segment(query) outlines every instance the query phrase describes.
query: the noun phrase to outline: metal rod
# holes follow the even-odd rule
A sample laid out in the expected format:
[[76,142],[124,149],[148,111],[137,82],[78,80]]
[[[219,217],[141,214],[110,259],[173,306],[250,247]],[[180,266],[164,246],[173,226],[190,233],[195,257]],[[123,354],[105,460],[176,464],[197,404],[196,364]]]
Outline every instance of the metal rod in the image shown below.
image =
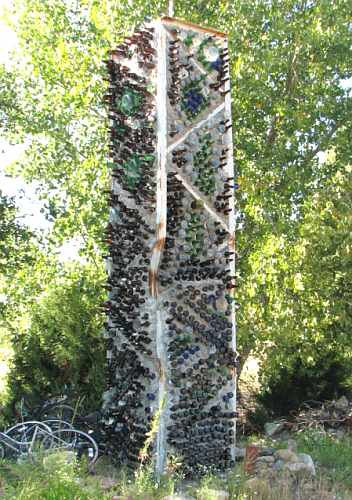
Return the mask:
[[175,16],[174,15],[174,2],[173,0],[169,0],[168,7],[168,15],[171,17]]

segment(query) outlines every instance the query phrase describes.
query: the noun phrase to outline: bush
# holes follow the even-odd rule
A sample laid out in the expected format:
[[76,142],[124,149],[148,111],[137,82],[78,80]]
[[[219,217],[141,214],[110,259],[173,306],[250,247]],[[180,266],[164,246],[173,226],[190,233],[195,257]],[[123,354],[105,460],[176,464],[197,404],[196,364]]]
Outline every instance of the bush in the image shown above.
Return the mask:
[[32,406],[54,395],[67,394],[73,398],[83,398],[86,410],[97,409],[103,391],[105,378],[105,348],[102,336],[102,323],[104,318],[98,310],[97,303],[103,300],[101,286],[89,268],[76,267],[68,270],[58,278],[56,283],[51,283],[49,288],[32,307],[28,327],[22,332],[12,339],[14,354],[8,380],[10,396],[9,408],[14,407],[13,403],[24,397]]
[[[262,389],[257,397],[259,402],[271,416],[275,417],[286,416],[292,411],[297,409],[306,401],[321,401],[332,399],[346,393],[347,382],[350,372],[344,360],[338,358],[333,354],[324,354],[313,362],[309,362],[305,359],[292,357],[287,357],[288,362],[286,366],[282,366],[277,370],[269,372],[263,376]],[[271,361],[267,359],[267,364]]]

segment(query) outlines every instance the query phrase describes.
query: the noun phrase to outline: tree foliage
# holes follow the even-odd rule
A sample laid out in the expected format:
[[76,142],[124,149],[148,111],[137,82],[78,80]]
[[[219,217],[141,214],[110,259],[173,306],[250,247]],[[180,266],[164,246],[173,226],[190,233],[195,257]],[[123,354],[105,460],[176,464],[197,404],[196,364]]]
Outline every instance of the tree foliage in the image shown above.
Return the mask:
[[17,214],[14,200],[3,195],[0,190],[0,275],[4,278],[12,275],[22,264],[30,262],[31,258],[31,248],[30,244],[33,234],[24,225],[20,224]]
[[[283,413],[295,407],[304,400],[331,398],[342,392],[352,390],[351,358],[352,354],[350,333],[351,323],[352,248],[351,243],[352,220],[351,209],[352,166],[334,166],[336,173],[323,184],[304,204],[304,216],[299,226],[297,237],[295,241],[282,237],[271,237],[264,252],[253,259],[255,268],[260,269],[266,292],[266,301],[262,309],[264,315],[263,328],[266,341],[264,348],[266,355],[262,376],[264,387],[263,401],[274,410]],[[336,163],[334,153],[328,163]]]
[[[178,0],[175,4],[175,15],[197,23],[211,26],[229,33],[233,106],[234,157],[239,180],[237,249],[240,259],[238,265],[238,314],[239,350],[245,360],[249,351],[266,352],[264,375],[276,375],[284,364],[292,371],[298,358],[304,367],[313,366],[321,353],[335,352],[339,362],[351,354],[349,297],[348,188],[350,178],[352,98],[350,88],[342,83],[352,76],[350,2],[346,0],[251,0],[212,0],[197,2]],[[0,111],[7,135],[12,141],[29,140],[30,144],[22,161],[12,166],[12,173],[41,183],[41,196],[47,200],[47,216],[54,224],[49,238],[53,246],[77,235],[83,238],[81,252],[93,267],[86,285],[80,292],[83,300],[88,293],[93,310],[101,295],[89,295],[101,278],[103,246],[101,240],[107,217],[107,206],[102,192],[108,187],[107,152],[107,121],[102,99],[105,89],[103,62],[107,51],[146,16],[155,16],[166,13],[166,2],[137,0],[122,2],[118,0],[18,0],[12,19],[20,41],[21,51],[13,58],[19,62],[0,74],[4,98],[0,104]],[[321,162],[324,151],[334,157]],[[37,333],[42,332],[41,322],[34,322]]]
[[25,226],[19,220],[14,200],[15,199],[4,196],[0,190],[0,339],[2,343],[9,333],[13,331],[11,320],[16,314],[15,309],[12,305],[10,289],[14,287],[14,284],[18,275],[33,264],[35,260],[35,251],[39,242],[38,238]]
[[51,395],[65,394],[77,399],[84,399],[85,407],[94,408],[98,405],[104,386],[104,364],[105,352],[101,334],[102,318],[97,308],[97,299],[102,301],[102,275],[99,281],[91,266],[72,264],[56,270],[54,279],[44,285],[36,303],[31,304],[28,313],[30,321],[24,322],[13,337],[14,353],[9,379],[11,390],[10,402],[18,400],[23,396],[33,403]]

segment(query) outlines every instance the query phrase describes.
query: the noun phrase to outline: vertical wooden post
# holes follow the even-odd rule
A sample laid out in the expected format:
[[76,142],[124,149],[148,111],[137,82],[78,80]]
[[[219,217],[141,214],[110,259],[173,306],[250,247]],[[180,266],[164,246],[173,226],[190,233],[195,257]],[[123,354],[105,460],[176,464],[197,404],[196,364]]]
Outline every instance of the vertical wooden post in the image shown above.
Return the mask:
[[[236,238],[235,240],[236,222],[235,196],[232,196],[229,200],[229,207],[231,210],[228,217],[229,223],[229,231],[230,235],[229,242],[229,250],[235,254],[230,264],[230,270],[231,276],[235,277],[236,271],[236,261],[235,257],[236,253]],[[226,139],[229,146],[229,152],[227,160],[227,168],[228,178],[235,178],[232,139],[232,127],[228,129]],[[237,354],[237,344],[235,296],[234,292],[231,292],[232,300],[231,304],[232,316],[232,337],[231,344],[233,352]],[[225,96],[225,117],[232,125],[232,114],[231,107],[232,100],[230,91],[231,89],[230,79],[224,84],[225,92],[229,92]],[[232,408],[235,413],[237,408],[236,402],[237,390],[237,372],[236,367],[234,367],[233,374],[233,387],[234,395]],[[236,418],[233,422],[234,444],[232,451],[233,460],[235,460],[235,447],[236,425]],[[224,49],[228,52],[228,40],[225,38],[224,45]]]
[[[155,24],[156,31],[157,49],[157,86],[156,90],[157,134],[157,188],[156,211],[157,228],[158,230],[157,243],[160,259],[162,258],[161,253],[164,247],[166,236],[167,212],[167,98],[166,33],[160,21]],[[166,428],[164,407],[166,402],[167,394],[167,361],[165,345],[165,328],[161,302],[158,292],[155,297],[156,313],[156,340],[157,356],[160,367],[159,386],[158,400],[159,404],[159,425],[157,434],[156,453],[156,471],[159,478],[164,469],[166,454]]]

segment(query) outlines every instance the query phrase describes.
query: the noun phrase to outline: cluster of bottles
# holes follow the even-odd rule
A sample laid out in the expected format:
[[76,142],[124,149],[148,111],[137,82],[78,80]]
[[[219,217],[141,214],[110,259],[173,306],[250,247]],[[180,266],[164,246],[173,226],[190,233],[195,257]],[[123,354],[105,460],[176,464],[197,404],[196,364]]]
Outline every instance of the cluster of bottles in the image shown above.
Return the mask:
[[[227,91],[224,86],[228,80],[228,56],[222,37],[172,26],[167,26],[169,45],[173,56],[168,65],[169,75],[168,130],[169,136],[167,236],[160,273],[160,289],[167,333],[166,338],[169,386],[167,433],[167,443],[172,452],[182,457],[186,472],[192,474],[213,468],[223,469],[233,465],[235,406],[235,386],[234,371],[237,361],[237,355],[233,348],[233,289],[236,285],[229,266],[235,255],[228,247],[229,233],[204,208],[204,200],[225,220],[234,208],[233,202],[235,185],[229,176],[227,165],[232,148],[229,136],[231,121],[223,105]],[[190,186],[197,188],[203,198],[196,199],[184,186],[178,174],[182,176]],[[178,77],[176,90],[174,74]],[[218,112],[209,117],[217,107]]]
[[[110,84],[107,100],[110,106],[111,132],[110,152],[112,171],[112,188],[109,194],[110,220],[106,230],[108,277],[108,299],[103,306],[108,315],[106,327],[109,386],[105,396],[105,422],[110,430],[110,442],[120,456],[130,463],[135,462],[161,401],[159,392],[162,385],[163,397],[159,427],[165,429],[159,435],[165,454],[182,456],[185,470],[191,474],[211,468],[223,469],[232,466],[235,434],[235,371],[237,359],[233,341],[233,290],[236,285],[231,268],[236,254],[228,243],[231,236],[228,221],[234,210],[234,190],[237,186],[227,167],[231,149],[231,115],[224,103],[228,89],[228,58],[224,37],[167,18],[143,27],[112,52],[107,64]],[[166,235],[157,272],[158,290],[157,297],[151,294],[149,281],[153,251],[158,243],[157,200],[160,196],[158,141],[162,132],[166,135],[166,155],[167,202]],[[166,109],[160,109],[154,91],[161,81],[168,82],[165,89]],[[166,59],[166,74],[161,76],[156,54]],[[160,115],[167,114],[166,130],[160,130]],[[205,203],[219,216],[213,217],[204,207]],[[164,54],[160,50],[162,37],[166,40]]]
[[[105,99],[109,107],[110,131],[110,165],[112,169],[112,175],[121,186],[132,194],[135,200],[140,203],[152,201],[155,195],[154,169],[155,135],[155,129],[154,125],[155,115],[154,95],[148,91],[149,76],[155,66],[155,50],[152,45],[154,37],[152,27],[141,30],[132,37],[126,38],[124,43],[110,53],[110,58],[106,61],[110,84]],[[137,65],[133,72],[128,62],[136,59]]]
[[148,308],[149,292],[148,280],[151,250],[155,236],[155,160],[156,138],[154,94],[150,92],[150,84],[155,78],[155,35],[153,26],[145,26],[132,36],[125,39],[121,45],[111,52],[106,64],[109,77],[109,87],[105,98],[108,104],[110,124],[110,165],[112,169],[112,188],[107,192],[110,209],[110,216],[105,235],[105,242],[108,246],[107,261],[108,276],[106,288],[108,296],[103,308],[108,317],[105,327],[108,371],[107,390],[104,396],[104,420],[108,441],[112,454],[118,461],[133,465],[139,461],[139,452],[145,442],[150,426],[158,383],[157,371],[153,360],[155,356],[155,343],[152,328],[153,317]]

